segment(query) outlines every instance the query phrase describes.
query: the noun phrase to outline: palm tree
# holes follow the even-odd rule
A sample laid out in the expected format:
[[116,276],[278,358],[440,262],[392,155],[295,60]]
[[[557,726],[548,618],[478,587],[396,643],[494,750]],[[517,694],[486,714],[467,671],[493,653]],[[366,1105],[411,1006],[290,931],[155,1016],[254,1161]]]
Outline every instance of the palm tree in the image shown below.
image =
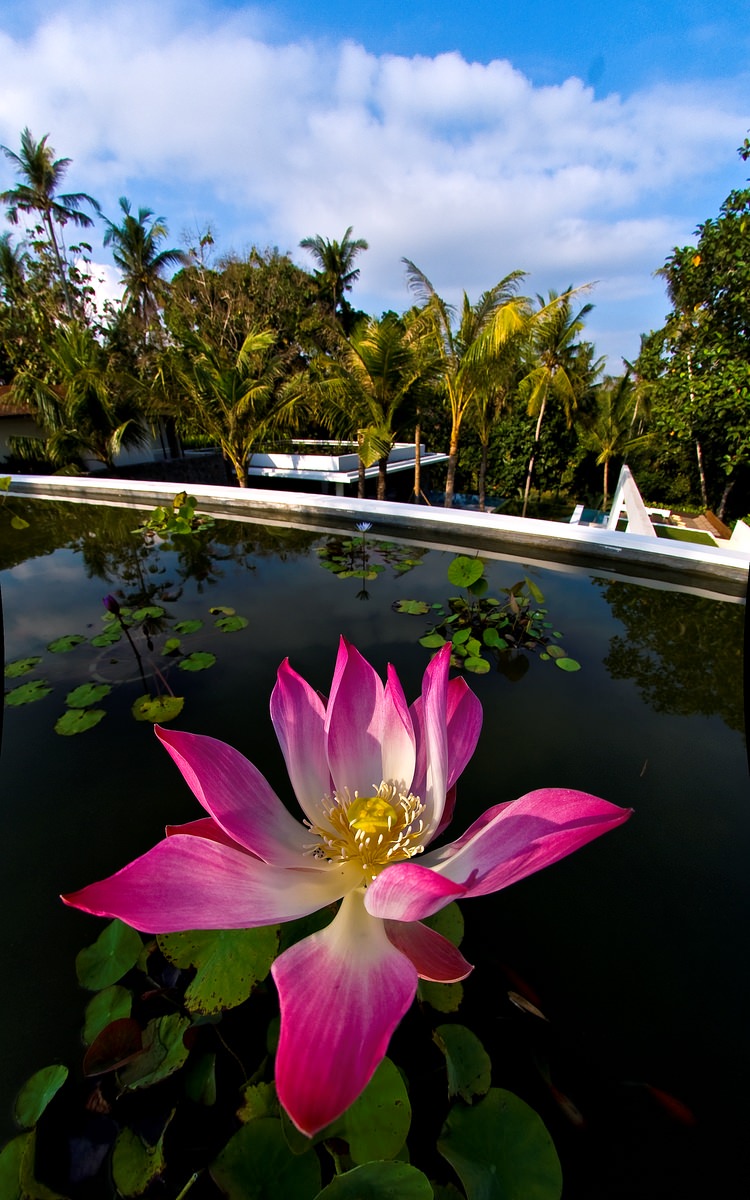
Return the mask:
[[116,455],[123,446],[143,446],[149,438],[135,399],[135,380],[112,368],[109,355],[88,327],[75,320],[56,328],[45,354],[49,370],[46,378],[41,378],[28,371],[19,372],[13,383],[13,396],[28,404],[45,433],[45,441],[40,447],[38,439],[15,439],[11,450],[26,458],[44,458],[56,468],[85,465],[89,459],[95,459],[111,470]]
[[508,338],[497,357],[488,362],[479,376],[475,402],[470,412],[471,423],[479,438],[481,454],[478,483],[479,511],[485,511],[487,468],[490,442],[494,428],[501,415],[507,412],[521,375],[521,355],[523,340],[521,336]]
[[603,509],[607,510],[609,494],[609,464],[612,459],[625,456],[630,450],[650,440],[650,435],[634,436],[633,427],[637,402],[637,393],[628,369],[623,376],[616,379],[606,379],[597,391],[595,411],[592,418],[586,422],[582,435],[583,446],[597,453],[596,466],[603,466]]
[[[407,324],[392,312],[379,319],[372,318],[362,323],[347,337],[341,335],[337,358],[327,364],[325,376],[314,384],[313,393],[319,403],[322,418],[336,436],[350,436],[356,432],[361,468],[379,463],[377,498],[385,500],[388,457],[400,431],[413,418],[420,399],[429,385],[431,368],[417,327]],[[364,490],[364,477],[360,471],[360,496]]]
[[535,361],[522,382],[522,390],[527,400],[529,414],[537,416],[533,448],[528,465],[524,493],[522,516],[526,514],[535,459],[537,454],[543,420],[549,398],[554,398],[562,405],[568,426],[572,425],[572,417],[577,407],[581,390],[581,381],[576,378],[576,364],[582,345],[576,341],[584,326],[585,318],[594,306],[587,303],[575,314],[570,301],[575,289],[570,288],[561,295],[551,289],[548,301],[537,295],[538,309],[532,320],[532,349]]
[[66,266],[55,229],[56,224],[62,228],[69,222],[84,228],[90,227],[94,221],[80,209],[80,203],[88,203],[98,214],[100,205],[86,193],[56,194],[72,160],[68,158],[54,159],[54,150],[48,143],[48,134],[36,142],[27,126],[22,132],[20,152],[16,153],[2,144],[0,148],[14,166],[22,181],[13,188],[0,193],[0,203],[8,205],[7,215],[12,224],[18,224],[20,212],[38,214],[53,251],[53,256],[62,285],[68,317],[73,318],[73,305],[68,282]]
[[332,316],[338,315],[343,325],[348,325],[347,318],[351,317],[351,308],[345,298],[345,292],[351,291],[360,273],[359,268],[354,267],[355,256],[369,248],[368,242],[363,238],[352,240],[353,227],[349,226],[340,242],[327,240],[319,235],[304,238],[300,243],[300,247],[310,252],[320,268],[315,274],[319,282],[322,297]]
[[271,433],[292,426],[297,418],[302,394],[299,375],[288,379],[289,356],[277,350],[277,335],[272,330],[255,330],[248,333],[238,354],[230,358],[209,342],[196,336],[185,346],[192,359],[189,367],[183,366],[179,373],[181,384],[190,399],[190,409],[179,414],[178,421],[184,432],[200,431],[218,444],[224,456],[231,464],[240,487],[247,487],[246,463],[254,448]]
[[139,208],[137,217],[132,215],[130,202],[123,196],[119,202],[123,217],[120,225],[106,219],[107,228],[104,237],[104,246],[112,245],[114,261],[123,273],[125,288],[125,306],[133,315],[140,326],[145,330],[157,315],[164,291],[163,273],[169,267],[190,265],[191,259],[187,253],[178,249],[159,249],[159,245],[169,234],[163,217],[155,217],[151,209]]
[[11,234],[7,232],[0,236],[0,290],[6,303],[12,304],[18,301],[24,293],[26,278],[25,265],[26,257],[21,248],[13,245],[11,241]]
[[452,507],[461,428],[465,415],[476,402],[491,363],[498,355],[507,340],[522,333],[528,321],[528,301],[516,294],[519,283],[526,273],[518,270],[512,272],[486,291],[473,306],[464,291],[459,321],[454,329],[454,310],[437,293],[427,277],[409,259],[403,259],[410,288],[424,306],[424,316],[430,327],[440,361],[440,373],[451,416],[451,429],[445,493],[445,507]]

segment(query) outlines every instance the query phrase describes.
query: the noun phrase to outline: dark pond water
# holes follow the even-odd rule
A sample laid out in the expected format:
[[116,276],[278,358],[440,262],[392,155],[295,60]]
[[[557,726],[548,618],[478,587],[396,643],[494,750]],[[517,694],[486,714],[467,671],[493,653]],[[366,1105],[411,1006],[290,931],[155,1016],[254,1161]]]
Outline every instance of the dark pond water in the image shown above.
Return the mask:
[[[478,967],[467,985],[465,1018],[493,1052],[494,1083],[521,1092],[544,1115],[563,1159],[567,1197],[746,1196],[750,1191],[745,1151],[750,1050],[748,954],[750,819],[742,692],[744,606],[567,569],[487,560],[490,593],[531,577],[566,650],[582,667],[569,674],[529,653],[526,671],[468,676],[484,707],[484,734],[459,787],[454,836],[488,806],[549,784],[580,788],[636,810],[631,822],[574,856],[501,894],[465,905],[467,955]],[[16,1089],[31,1072],[53,1061],[76,1061],[82,1000],[74,973],[74,954],[98,934],[101,922],[64,908],[56,897],[118,868],[160,838],[164,825],[194,818],[197,807],[147,724],[134,722],[130,706],[144,691],[132,651],[124,644],[96,649],[89,640],[103,631],[102,595],[164,607],[166,628],[153,633],[154,650],[170,688],[186,698],[178,726],[231,741],[258,765],[284,797],[289,790],[267,709],[277,667],[284,655],[317,688],[328,691],[339,634],[344,633],[382,672],[393,661],[410,699],[416,695],[430,652],[418,644],[429,618],[394,612],[393,603],[406,598],[442,602],[457,591],[445,579],[452,552],[399,547],[384,551],[370,538],[369,561],[385,568],[374,579],[338,578],[320,564],[327,538],[309,531],[222,523],[177,553],[130,534],[137,521],[129,511],[57,505],[28,506],[29,531],[0,531],[6,662],[39,655],[42,661],[25,677],[5,680],[7,689],[41,678],[53,689],[37,703],[6,707],[1,760],[0,931],[0,1142],[12,1135],[11,1104]],[[72,688],[89,680],[111,683],[98,726],[68,738],[53,730]],[[215,666],[193,673],[166,664],[159,652],[176,622],[203,620],[200,631],[182,636],[182,650],[215,654]],[[508,1003],[508,990],[531,994],[550,1020],[544,1030]],[[248,624],[233,633],[218,630],[210,607],[232,607]],[[88,639],[66,653],[50,653],[48,644],[69,633]]]

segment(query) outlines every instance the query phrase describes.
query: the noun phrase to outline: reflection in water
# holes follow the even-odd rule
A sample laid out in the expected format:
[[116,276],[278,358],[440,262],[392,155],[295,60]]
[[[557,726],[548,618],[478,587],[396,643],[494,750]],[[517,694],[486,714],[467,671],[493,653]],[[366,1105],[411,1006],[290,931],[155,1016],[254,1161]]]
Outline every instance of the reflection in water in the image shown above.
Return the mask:
[[595,579],[616,618],[625,626],[625,634],[613,634],[604,663],[612,679],[635,681],[645,703],[656,712],[685,716],[697,714],[705,716],[718,715],[730,729],[744,732],[743,680],[744,606],[720,602],[687,594],[648,589],[624,582]]

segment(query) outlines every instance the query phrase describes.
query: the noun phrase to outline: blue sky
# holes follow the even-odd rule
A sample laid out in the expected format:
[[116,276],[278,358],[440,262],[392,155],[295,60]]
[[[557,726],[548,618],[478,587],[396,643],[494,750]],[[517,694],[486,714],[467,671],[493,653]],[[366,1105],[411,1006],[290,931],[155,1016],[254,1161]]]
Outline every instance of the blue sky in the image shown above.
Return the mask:
[[[173,246],[192,242],[210,224],[219,254],[273,244],[311,266],[298,242],[311,233],[339,239],[349,225],[370,243],[353,301],[370,313],[409,305],[401,257],[413,259],[445,297],[456,302],[465,289],[472,300],[514,268],[530,272],[524,290],[532,294],[597,281],[585,298],[595,305],[586,329],[613,373],[637,353],[640,334],[660,325],[668,308],[661,283],[652,276],[674,246],[690,242],[697,223],[715,214],[730,189],[744,185],[748,171],[735,152],[750,126],[750,4],[744,0],[687,0],[679,4],[625,0],[607,11],[602,3],[504,0],[458,4],[441,0],[282,1],[270,4],[133,0],[108,4],[5,0],[0,17],[0,142],[16,149],[21,128],[47,134],[58,155],[72,158],[67,186],[94,195],[114,218],[120,194],[166,218]],[[101,275],[112,276],[98,231],[91,238]],[[0,188],[13,186],[12,170],[1,162]]]

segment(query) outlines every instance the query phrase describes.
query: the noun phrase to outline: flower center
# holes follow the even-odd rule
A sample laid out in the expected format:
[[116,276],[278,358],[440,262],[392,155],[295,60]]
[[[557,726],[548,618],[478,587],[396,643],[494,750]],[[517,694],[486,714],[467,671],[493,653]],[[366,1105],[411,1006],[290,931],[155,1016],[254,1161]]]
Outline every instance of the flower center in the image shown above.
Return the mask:
[[424,830],[422,815],[425,808],[418,796],[403,793],[394,781],[382,781],[372,797],[360,797],[355,790],[353,798],[347,788],[323,800],[330,828],[311,824],[311,831],[318,839],[309,849],[316,857],[339,862],[359,859],[367,882],[371,882],[384,867],[393,862],[411,858],[423,851],[422,837]]

